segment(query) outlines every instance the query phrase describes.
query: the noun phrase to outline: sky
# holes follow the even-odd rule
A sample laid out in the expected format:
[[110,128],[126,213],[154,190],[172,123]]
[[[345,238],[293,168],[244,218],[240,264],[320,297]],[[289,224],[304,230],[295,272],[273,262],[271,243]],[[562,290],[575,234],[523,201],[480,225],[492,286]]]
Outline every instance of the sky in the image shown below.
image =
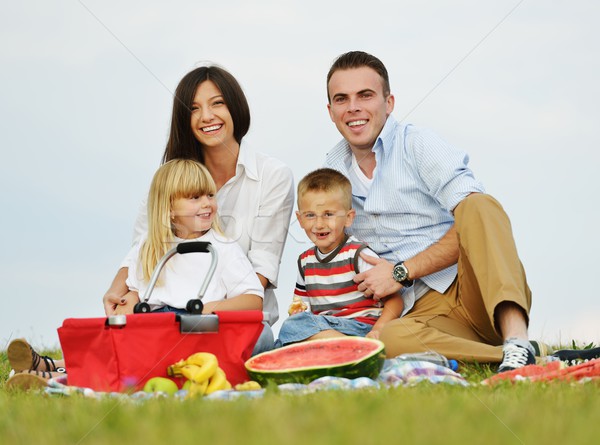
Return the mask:
[[[510,216],[517,245],[533,294],[529,336],[555,344],[600,342],[600,299],[592,279],[597,275],[600,174],[599,168],[600,76],[600,4],[592,1],[428,1],[300,1],[270,0],[211,2],[178,0],[172,1],[33,0],[3,3],[0,21],[0,178],[1,232],[5,236],[0,257],[3,308],[0,313],[0,350],[13,338],[24,337],[39,348],[59,346],[57,329],[65,318],[103,317],[102,297],[130,246],[134,219],[165,149],[174,89],[183,74],[206,62],[222,65],[238,79],[248,98],[253,120],[245,143],[290,165],[296,181],[322,164],[326,153],[340,138],[326,110],[325,76],[336,56],[350,50],[364,50],[378,56],[388,67],[397,120],[433,129],[447,141],[470,153],[470,167],[489,193],[498,198]],[[282,261],[277,294],[283,319],[293,293],[297,255],[310,246],[297,222],[292,222]]]

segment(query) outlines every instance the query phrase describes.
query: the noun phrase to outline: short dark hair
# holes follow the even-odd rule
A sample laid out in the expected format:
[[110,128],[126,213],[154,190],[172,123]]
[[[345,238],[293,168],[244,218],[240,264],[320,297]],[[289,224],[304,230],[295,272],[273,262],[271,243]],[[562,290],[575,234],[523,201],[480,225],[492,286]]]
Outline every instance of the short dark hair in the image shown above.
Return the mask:
[[343,193],[343,201],[342,205],[349,210],[352,208],[352,187],[348,178],[340,172],[336,170],[328,168],[320,168],[309,173],[302,178],[299,183],[297,196],[299,204],[301,198],[308,192],[320,191],[321,192],[329,192],[339,190]]
[[201,144],[195,137],[191,128],[191,108],[198,86],[206,80],[211,80],[219,89],[231,115],[233,123],[233,134],[235,139],[239,144],[249,130],[250,124],[250,113],[248,104],[245,94],[235,77],[221,67],[213,65],[196,68],[185,75],[179,83],[176,89],[174,98],[169,137],[163,157],[163,163],[173,159],[191,159],[204,163],[204,158]]
[[333,63],[327,75],[327,90],[328,102],[330,102],[329,91],[328,85],[333,73],[339,70],[345,70],[363,67],[369,67],[379,74],[382,79],[384,96],[389,95],[391,91],[387,69],[380,59],[368,53],[361,51],[350,51],[339,56]]

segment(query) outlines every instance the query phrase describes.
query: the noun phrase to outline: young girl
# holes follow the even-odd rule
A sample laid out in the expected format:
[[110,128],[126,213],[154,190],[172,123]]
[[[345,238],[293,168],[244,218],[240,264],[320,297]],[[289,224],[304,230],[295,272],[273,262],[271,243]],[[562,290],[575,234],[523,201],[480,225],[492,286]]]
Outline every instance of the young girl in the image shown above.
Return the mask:
[[[218,264],[202,300],[204,304],[203,313],[232,310],[261,310],[264,295],[263,288],[247,257],[236,242],[223,236],[219,227],[215,195],[216,186],[208,170],[195,160],[177,159],[164,163],[154,175],[148,198],[148,233],[130,251],[125,261],[128,266],[127,283],[129,290],[123,297],[124,303],[117,306],[117,313],[130,314],[136,304],[144,294],[156,265],[166,252],[179,243],[193,241],[209,241],[217,252]],[[169,311],[184,313],[187,302],[196,297],[209,268],[213,256],[206,253],[188,253],[173,256],[166,264],[148,302],[153,311]],[[22,389],[45,386],[48,378],[65,375],[64,361],[38,355],[24,339],[17,339],[10,342],[7,352],[9,362],[16,373],[7,380],[6,387],[18,387]],[[253,354],[273,348],[273,335],[269,326],[265,324],[253,352]]]
[[[176,159],[162,165],[153,178],[148,197],[148,233],[132,248],[125,261],[128,268],[128,277],[126,281],[129,291],[123,298],[127,300],[126,304],[117,307],[118,313],[132,313],[134,305],[143,297],[154,269],[164,254],[178,243],[190,241],[209,241],[216,251],[218,259],[217,266],[203,299],[204,306],[203,313],[210,313],[216,310],[262,310],[263,288],[248,259],[236,242],[223,236],[217,218],[216,186],[207,169],[196,161]],[[148,302],[152,311],[171,311],[185,313],[186,302],[196,297],[211,264],[211,255],[206,253],[189,253],[174,256],[166,263]]]

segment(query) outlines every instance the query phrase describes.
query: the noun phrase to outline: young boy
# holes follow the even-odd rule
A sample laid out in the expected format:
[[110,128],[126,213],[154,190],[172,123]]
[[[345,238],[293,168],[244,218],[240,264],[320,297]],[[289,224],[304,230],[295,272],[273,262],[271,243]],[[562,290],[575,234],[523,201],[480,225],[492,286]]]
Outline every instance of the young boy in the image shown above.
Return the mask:
[[378,256],[365,245],[345,233],[345,229],[352,225],[355,215],[352,205],[351,184],[344,175],[333,169],[323,168],[314,171],[305,176],[298,185],[298,210],[296,214],[299,222],[314,246],[300,255],[298,261],[299,272],[293,302],[289,310],[290,316],[281,326],[277,347],[300,341],[349,335],[377,338],[385,323],[400,316],[404,306],[400,294],[394,294],[385,298],[385,303],[367,297],[357,289],[357,284],[353,281],[354,275],[373,267],[360,257],[361,251],[372,256]]

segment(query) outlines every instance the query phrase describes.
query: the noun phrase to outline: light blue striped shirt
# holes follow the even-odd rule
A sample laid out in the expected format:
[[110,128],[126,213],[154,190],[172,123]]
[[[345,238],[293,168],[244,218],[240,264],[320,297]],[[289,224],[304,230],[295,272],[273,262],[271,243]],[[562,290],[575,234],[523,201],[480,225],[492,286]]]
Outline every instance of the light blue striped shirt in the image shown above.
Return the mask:
[[[372,150],[376,157],[376,168],[370,188],[361,181],[352,167],[352,153],[347,141],[342,140],[327,154],[325,165],[341,172],[351,180],[353,191],[353,205],[356,211],[356,218],[349,232],[361,241],[365,242],[378,254],[393,263],[406,260],[421,252],[439,240],[454,223],[452,211],[464,197],[474,192],[484,192],[483,185],[477,181],[468,166],[468,155],[447,143],[430,130],[398,123],[390,114]],[[442,293],[453,283],[458,267],[454,265],[420,279],[429,287]]]

